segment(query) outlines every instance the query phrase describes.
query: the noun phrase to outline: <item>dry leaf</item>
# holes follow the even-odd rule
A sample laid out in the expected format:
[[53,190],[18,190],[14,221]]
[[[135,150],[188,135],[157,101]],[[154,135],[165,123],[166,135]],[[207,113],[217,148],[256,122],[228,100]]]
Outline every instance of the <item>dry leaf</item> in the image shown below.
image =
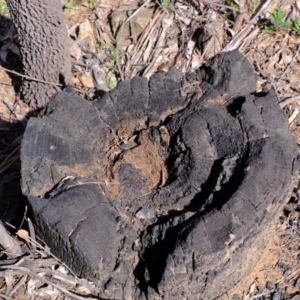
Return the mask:
[[214,56],[222,50],[225,37],[224,24],[220,22],[212,22],[204,26],[203,47],[203,51],[202,55],[205,60],[206,60]]
[[94,84],[93,79],[87,72],[86,74],[81,76],[80,78],[82,83],[84,87],[93,88],[94,88]]
[[[133,38],[135,41],[137,38],[143,31],[150,22],[153,17],[154,7],[148,8],[150,7],[142,7],[135,11],[135,7],[133,6],[131,11],[135,15],[129,19],[131,20],[127,22],[128,16],[129,18],[128,12],[130,11],[130,7],[126,6],[121,6],[117,9],[113,11],[111,15],[111,19],[112,31],[115,35],[119,34],[123,45],[123,41],[128,40],[126,39]],[[121,29],[121,24],[124,24]]]
[[49,285],[42,287],[37,290],[36,295],[36,299],[49,299],[50,296],[50,299],[57,299],[61,296],[61,292],[57,289],[50,285]]
[[257,290],[256,283],[254,282],[250,287],[249,292],[250,294],[254,294]]
[[39,286],[40,281],[34,278],[31,278],[27,283],[27,291],[29,295],[34,295],[35,293],[35,291],[37,287],[38,284]]
[[195,70],[193,69],[199,68],[200,64],[201,66],[202,59],[198,52],[199,51],[194,51],[192,55],[191,64],[191,69],[192,69]]
[[91,294],[91,290],[89,289],[85,286],[79,286],[78,288],[77,286],[77,291],[78,293],[87,294]]
[[64,274],[68,274],[69,271],[62,265],[60,265],[56,270],[56,271],[61,273]]
[[269,63],[266,68],[266,70],[272,74],[274,74],[278,64],[280,53],[280,51],[279,51],[272,56],[270,56],[268,61]]
[[79,29],[79,33],[78,38],[82,40],[88,37],[93,36],[93,29],[91,23],[90,24],[89,20],[85,20],[84,22],[80,24]]
[[114,46],[115,40],[112,36],[108,26],[100,19],[96,21],[95,24],[97,31],[97,38],[102,47],[107,48],[107,47],[110,48]]
[[72,77],[72,82],[74,86],[79,86],[81,83],[79,79],[77,78],[79,77]]
[[195,47],[195,43],[196,44],[193,40],[189,40],[186,47],[185,51],[185,55],[187,59],[190,59],[192,55],[193,51]]
[[80,58],[82,54],[82,50],[81,49],[76,41],[73,41],[70,47],[70,54],[74,59],[75,57],[76,61]]
[[288,45],[294,47],[295,45],[299,45],[300,43],[300,36],[298,35],[290,35],[288,39]]
[[94,33],[93,28],[89,20],[85,20],[84,22],[80,24],[78,38],[81,40],[89,40],[89,48],[91,51],[95,51],[95,46]]
[[283,47],[281,53],[281,58],[282,60],[284,65],[287,66],[290,62],[291,64],[291,62],[293,58],[293,54],[291,50],[287,47]]
[[28,231],[21,229],[16,232],[18,233],[16,233],[18,237],[24,240],[29,248],[30,248],[29,234]]
[[11,291],[13,287],[14,279],[12,275],[7,275],[5,276],[6,286],[6,294],[7,294]]
[[72,38],[76,39],[77,37],[77,32],[79,31],[80,23],[76,23],[76,24],[72,26],[72,27],[68,29],[68,35]]

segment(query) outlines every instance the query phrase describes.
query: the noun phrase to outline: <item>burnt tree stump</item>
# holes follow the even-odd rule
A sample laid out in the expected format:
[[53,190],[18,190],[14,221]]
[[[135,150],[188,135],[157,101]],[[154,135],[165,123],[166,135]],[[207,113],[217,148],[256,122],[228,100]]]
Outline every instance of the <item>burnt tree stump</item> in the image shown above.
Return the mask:
[[69,39],[60,0],[32,0],[28,1],[24,0],[6,0],[7,4],[9,8],[13,23],[16,28],[20,45],[21,58],[23,66],[23,74],[33,79],[23,78],[20,92],[23,97],[25,102],[34,108],[42,108],[61,87],[51,84],[43,83],[35,80],[35,79],[47,82],[65,85],[70,84],[72,75],[71,70],[71,62],[68,39]]
[[79,97],[69,88],[57,94],[49,103],[38,118],[31,118],[26,129],[21,151],[22,169],[22,191],[29,198],[40,235],[57,255],[79,275],[94,281],[100,286],[100,296],[106,299],[210,299],[220,296],[248,274],[255,265],[263,248],[267,243],[270,230],[292,189],[297,167],[297,147],[289,130],[286,118],[279,106],[274,92],[255,94],[257,79],[248,61],[236,50],[216,56],[196,72],[184,74],[175,69],[152,76],[149,81],[141,76],[119,83],[117,88],[91,103]]

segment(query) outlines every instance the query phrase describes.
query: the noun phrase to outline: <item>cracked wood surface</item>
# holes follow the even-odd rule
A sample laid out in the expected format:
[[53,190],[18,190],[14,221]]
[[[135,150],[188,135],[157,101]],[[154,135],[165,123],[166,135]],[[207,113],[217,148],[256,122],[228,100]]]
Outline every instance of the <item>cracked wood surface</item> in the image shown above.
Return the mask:
[[54,252],[78,274],[97,282],[100,288],[100,296],[109,299],[208,299],[219,297],[250,273],[268,239],[268,232],[291,191],[297,169],[297,148],[288,127],[288,123],[273,91],[263,94],[255,94],[256,77],[248,61],[237,51],[219,54],[194,73],[183,74],[174,68],[169,73],[159,73],[148,79],[140,77],[119,83],[116,89],[91,103],[82,99],[69,88],[57,94],[49,103],[38,118],[30,118],[23,140],[21,153],[22,169],[22,189],[31,203],[40,234]]
[[[18,38],[20,45],[21,57],[24,75],[31,77],[31,78],[59,84],[71,84],[71,61],[69,51],[69,40],[60,0],[32,0],[28,1],[24,0],[6,0],[14,25],[18,34]],[[34,108],[43,108],[50,99],[60,88],[57,86],[23,78],[21,89],[21,93],[25,102]]]

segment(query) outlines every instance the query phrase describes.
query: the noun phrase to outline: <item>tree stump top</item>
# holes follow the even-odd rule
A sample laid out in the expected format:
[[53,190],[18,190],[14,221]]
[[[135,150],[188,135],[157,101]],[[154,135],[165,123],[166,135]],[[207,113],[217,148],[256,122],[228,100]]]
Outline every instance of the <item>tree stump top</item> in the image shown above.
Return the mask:
[[42,236],[56,254],[80,275],[96,281],[100,285],[101,295],[111,299],[151,299],[179,299],[183,295],[189,300],[202,293],[201,299],[210,299],[223,293],[249,272],[259,253],[249,255],[255,247],[263,247],[267,240],[266,231],[283,206],[292,186],[296,171],[297,148],[288,127],[287,121],[277,102],[274,92],[255,94],[256,77],[248,61],[237,51],[219,54],[197,71],[184,74],[175,69],[152,76],[149,81],[141,76],[119,83],[117,88],[91,103],[82,99],[70,89],[58,93],[46,107],[39,118],[30,118],[22,145],[22,191],[29,199]]

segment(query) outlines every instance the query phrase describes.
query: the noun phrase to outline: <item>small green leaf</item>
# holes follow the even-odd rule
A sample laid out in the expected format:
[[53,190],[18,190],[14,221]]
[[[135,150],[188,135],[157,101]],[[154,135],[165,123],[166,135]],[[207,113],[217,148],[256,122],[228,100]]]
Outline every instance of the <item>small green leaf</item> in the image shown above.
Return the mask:
[[295,20],[297,21],[294,21],[293,26],[293,30],[294,30],[296,34],[300,35],[300,21],[299,20]]
[[70,1],[65,4],[65,8],[70,9],[74,7],[73,3]]
[[271,13],[271,19],[276,22],[281,22],[284,17],[285,17],[286,13],[282,10],[279,8],[276,9],[276,10]]
[[2,0],[0,2],[0,15],[2,15],[5,11],[7,7],[4,1]]
[[175,12],[175,9],[173,5],[170,0],[162,0],[160,1],[163,8],[171,12]]
[[264,26],[264,27],[263,31],[268,34],[271,34],[273,31],[273,27],[271,26]]

